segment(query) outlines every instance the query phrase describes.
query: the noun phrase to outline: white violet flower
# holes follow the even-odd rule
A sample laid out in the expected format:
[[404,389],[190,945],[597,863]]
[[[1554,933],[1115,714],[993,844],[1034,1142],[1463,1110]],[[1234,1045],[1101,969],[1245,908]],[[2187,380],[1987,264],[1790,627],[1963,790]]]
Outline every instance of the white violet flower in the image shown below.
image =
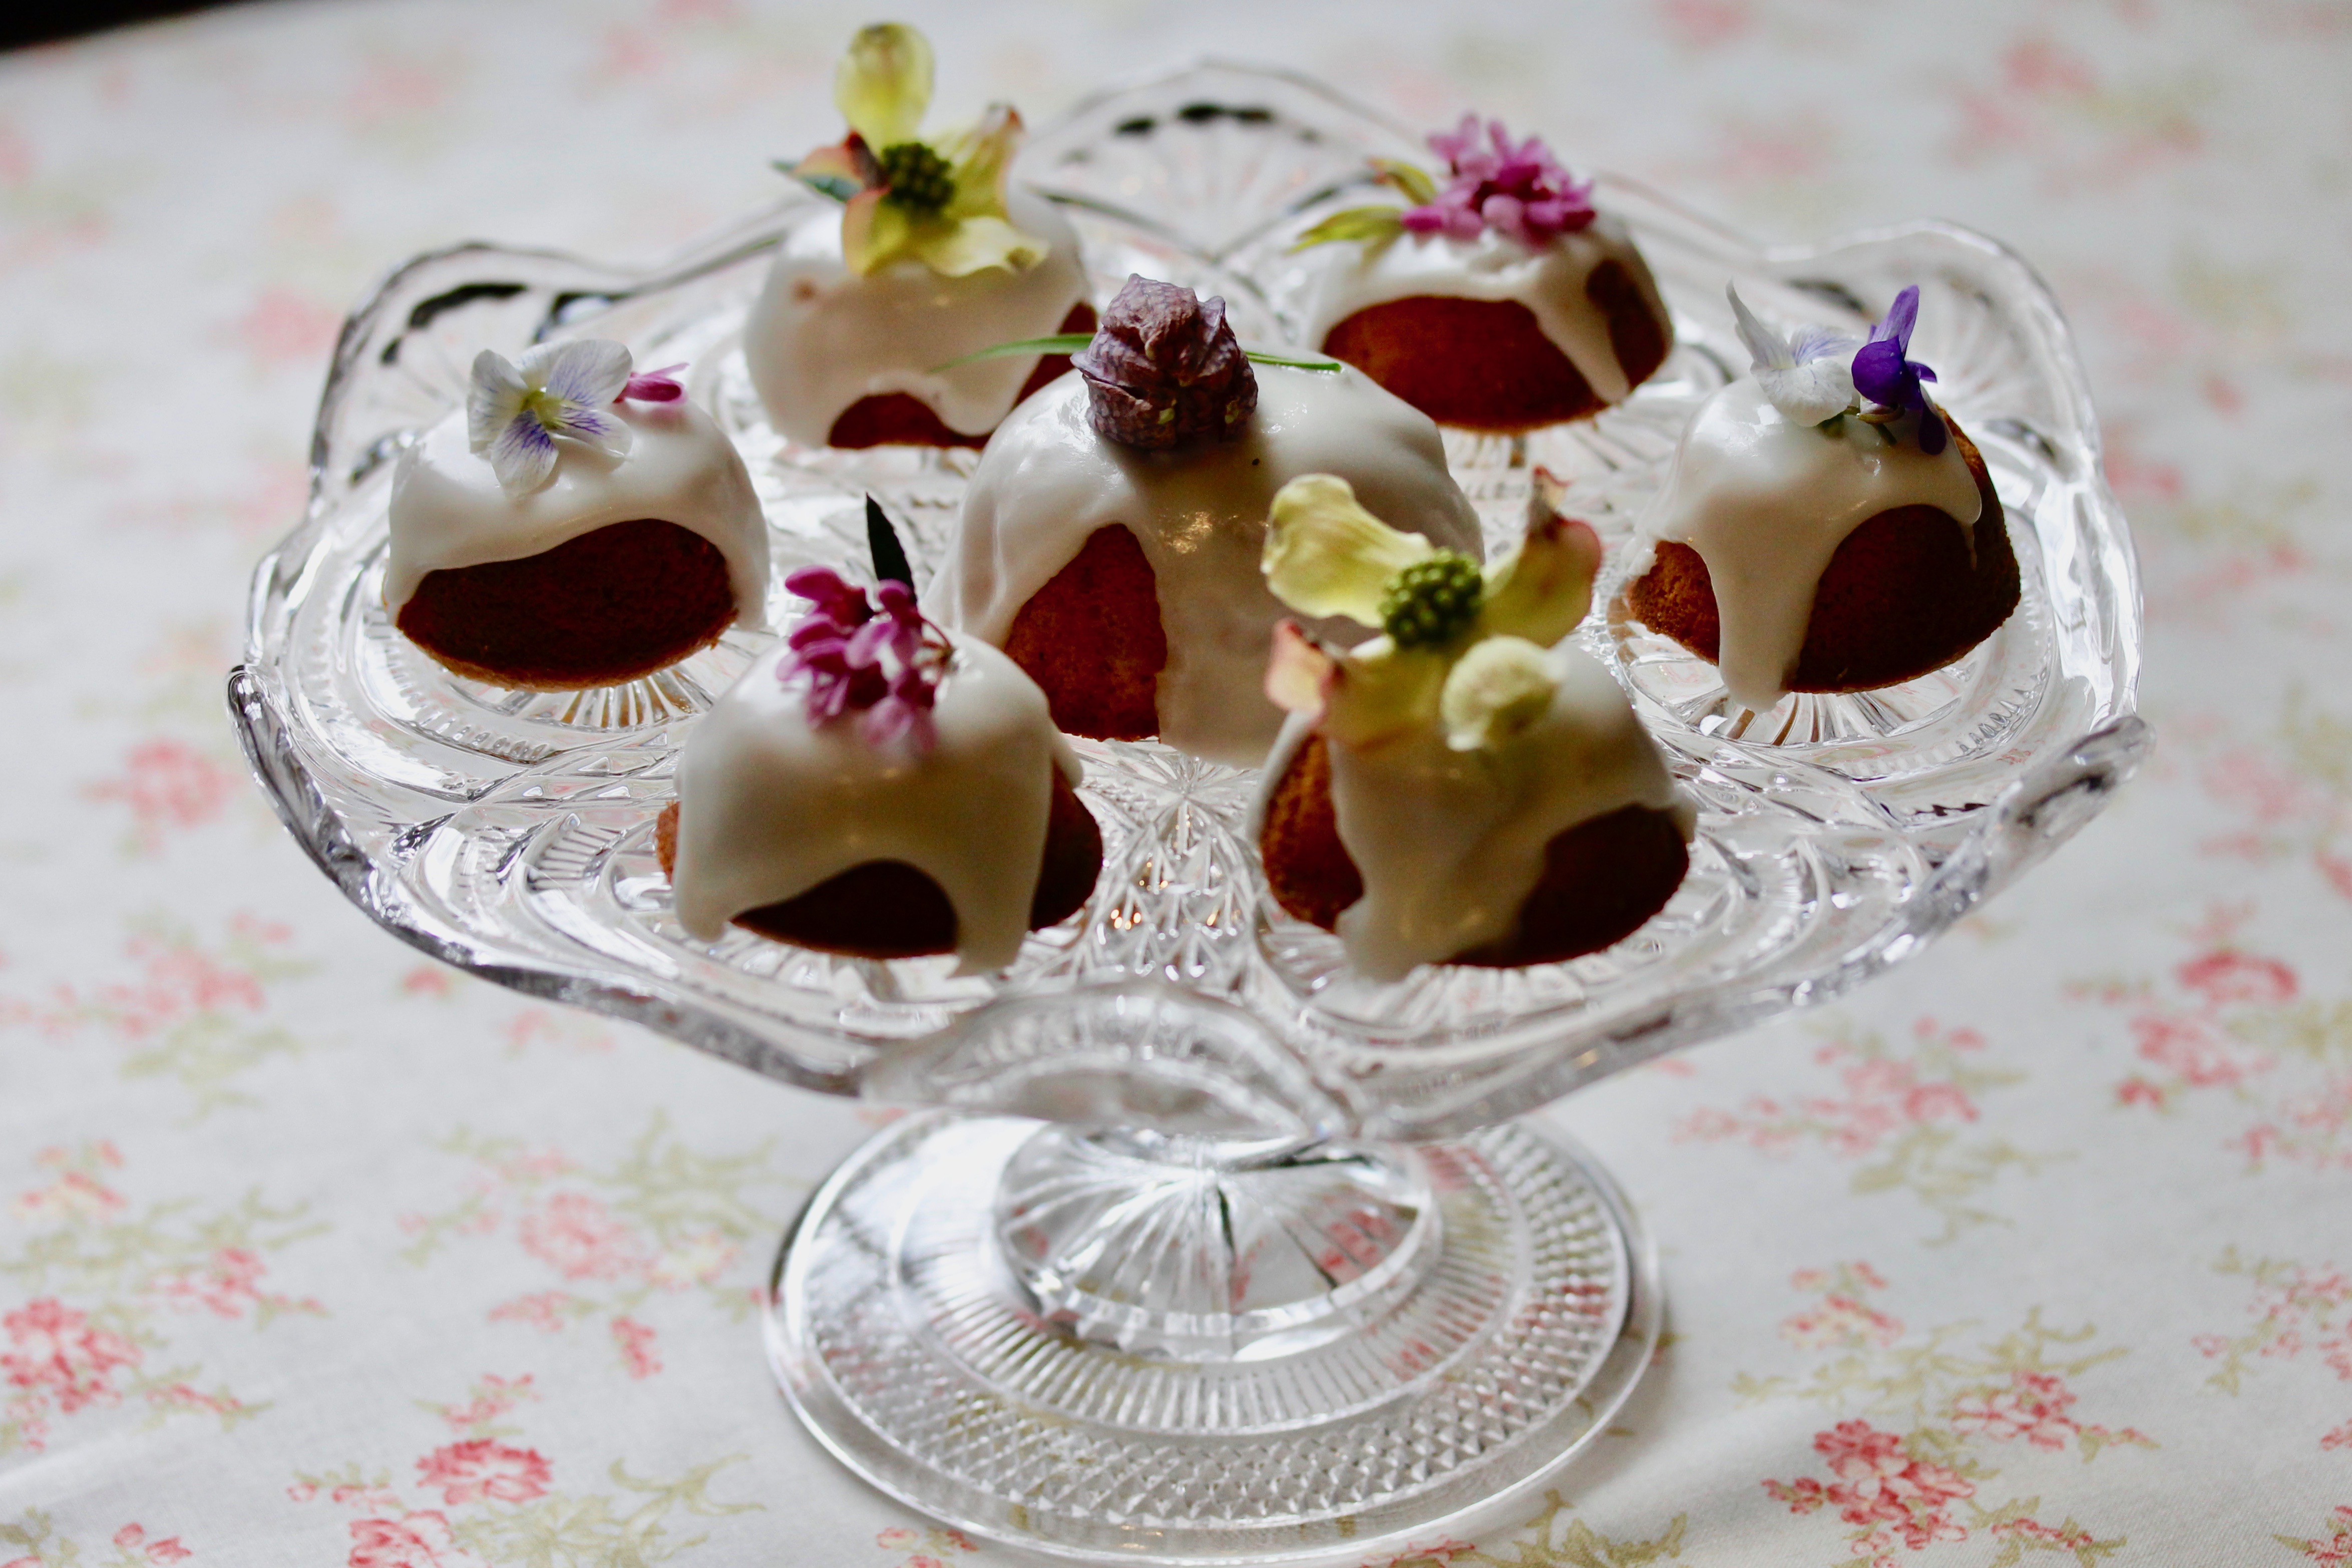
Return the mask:
[[1727,294],[1735,312],[1738,335],[1752,355],[1752,371],[1767,398],[1792,421],[1817,426],[1859,407],[1852,370],[1853,354],[1862,346],[1859,341],[1819,326],[1802,327],[1787,341],[1762,323],[1740,300],[1734,287],[1727,285]]
[[617,458],[629,452],[632,432],[611,407],[630,384],[632,356],[624,344],[593,338],[535,346],[515,362],[487,349],[475,359],[467,410],[470,450],[487,456],[502,488],[512,496],[529,493],[546,482],[559,460],[558,439],[572,440]]

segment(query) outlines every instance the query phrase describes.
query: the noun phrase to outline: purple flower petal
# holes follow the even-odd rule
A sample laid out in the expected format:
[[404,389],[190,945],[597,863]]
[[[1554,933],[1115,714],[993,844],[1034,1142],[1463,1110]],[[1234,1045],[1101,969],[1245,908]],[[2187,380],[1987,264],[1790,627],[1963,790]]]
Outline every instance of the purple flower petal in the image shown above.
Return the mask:
[[1868,340],[1872,343],[1893,341],[1898,352],[1907,353],[1908,344],[1916,321],[1919,301],[1919,288],[1911,284],[1898,293],[1885,318],[1872,328]]
[[493,440],[487,455],[501,487],[510,494],[520,495],[536,489],[551,476],[558,456],[554,440],[535,415],[526,409],[513,415]]
[[518,364],[525,378],[557,398],[599,408],[613,402],[626,384],[630,374],[631,356],[625,346],[607,339],[581,339],[538,346],[526,352]]
[[1901,347],[1891,340],[1874,338],[1855,353],[1851,368],[1857,391],[1872,401],[1889,407],[1904,406],[1902,398],[1906,384]]

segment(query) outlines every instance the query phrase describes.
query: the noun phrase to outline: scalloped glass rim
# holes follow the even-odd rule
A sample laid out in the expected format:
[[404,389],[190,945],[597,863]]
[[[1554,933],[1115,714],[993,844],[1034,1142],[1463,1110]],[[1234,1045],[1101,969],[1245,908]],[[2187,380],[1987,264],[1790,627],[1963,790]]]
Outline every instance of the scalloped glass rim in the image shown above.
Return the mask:
[[[970,455],[797,453],[767,434],[726,343],[767,251],[803,202],[792,199],[643,274],[545,253],[469,244],[427,254],[394,271],[344,325],[314,434],[312,500],[304,522],[259,564],[232,705],[254,767],[290,829],[350,898],[403,940],[502,984],[634,1019],[770,1076],[817,1089],[986,1111],[1208,1131],[1429,1136],[1487,1124],[1661,1052],[1843,991],[1912,952],[2079,827],[2137,763],[2148,737],[2132,713],[2139,605],[2127,531],[2099,475],[2097,429],[2063,319],[2032,268],[1996,242],[1946,223],[1906,224],[1819,247],[1760,248],[1633,181],[1602,177],[1602,204],[1632,223],[1675,309],[1684,344],[1643,395],[1601,419],[1506,445],[1452,434],[1448,453],[1497,535],[1509,531],[1532,458],[1567,475],[1574,509],[1619,543],[1683,408],[1727,374],[1724,275],[1763,310],[1866,317],[1881,279],[1930,274],[1923,354],[1958,371],[1945,389],[1992,459],[2044,617],[1910,699],[1785,714],[1817,741],[1766,747],[1730,734],[1687,669],[1601,613],[1579,635],[1625,675],[1646,720],[1711,812],[1693,882],[1654,931],[1578,964],[1492,974],[1461,971],[1358,994],[1325,935],[1237,904],[1214,909],[1206,959],[1193,930],[1152,931],[1151,973],[1192,975],[1249,948],[1219,992],[1087,968],[1078,932],[1045,933],[1022,985],[926,990],[922,971],[817,959],[747,938],[699,954],[645,936],[645,826],[662,802],[675,735],[757,644],[735,638],[672,678],[581,701],[520,697],[405,669],[368,603],[367,521],[401,442],[451,404],[474,345],[529,342],[585,323],[670,358],[695,350],[698,385],[753,458],[785,563],[850,549],[841,497],[874,488],[935,546]],[[1021,172],[1073,210],[1098,283],[1136,264],[1225,290],[1244,335],[1292,343],[1304,261],[1286,255],[1296,232],[1361,193],[1365,154],[1412,155],[1404,133],[1305,78],[1213,63],[1097,98],[1033,141]],[[1182,846],[1150,837],[1154,809],[1229,802],[1247,775],[1202,768],[1160,747],[1109,748],[1089,757],[1139,801],[1114,828],[1163,882]],[[1697,931],[1741,898],[1758,923],[1717,931],[1717,963],[1675,970],[1674,931]],[[1196,844],[1202,880],[1234,874]],[[391,740],[374,707],[407,702]]]

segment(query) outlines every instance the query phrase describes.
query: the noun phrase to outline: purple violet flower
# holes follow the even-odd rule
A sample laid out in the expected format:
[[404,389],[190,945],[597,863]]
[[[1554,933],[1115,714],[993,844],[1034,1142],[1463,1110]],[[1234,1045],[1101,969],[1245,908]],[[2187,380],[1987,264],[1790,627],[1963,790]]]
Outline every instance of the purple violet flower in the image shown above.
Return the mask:
[[1918,310],[1919,289],[1915,284],[1899,292],[1885,319],[1872,328],[1868,340],[1855,353],[1851,365],[1855,390],[1888,412],[1888,416],[1915,412],[1918,416],[1918,446],[1929,457],[1942,452],[1948,436],[1940,416],[1926,396],[1922,383],[1937,379],[1932,368],[1907,358],[1908,346]]
[[619,395],[619,399],[655,402],[668,402],[682,399],[686,395],[684,385],[673,374],[687,368],[685,363],[681,362],[656,370],[632,374]]
[[1591,183],[1575,181],[1538,136],[1515,143],[1500,121],[1489,121],[1484,127],[1489,145],[1480,147],[1480,122],[1467,114],[1454,132],[1429,136],[1431,148],[1446,160],[1451,179],[1433,202],[1408,209],[1401,219],[1407,231],[1473,241],[1489,226],[1534,249],[1564,233],[1582,229],[1594,220]]
[[807,715],[813,723],[825,724],[849,712],[859,713],[859,732],[866,743],[879,747],[904,737],[919,754],[937,741],[931,712],[953,651],[943,632],[922,617],[906,584],[883,582],[869,599],[866,590],[843,579],[829,568],[812,566],[797,570],[785,579],[788,591],[812,603],[812,608],[787,636],[789,653],[779,666],[780,679],[807,679]]

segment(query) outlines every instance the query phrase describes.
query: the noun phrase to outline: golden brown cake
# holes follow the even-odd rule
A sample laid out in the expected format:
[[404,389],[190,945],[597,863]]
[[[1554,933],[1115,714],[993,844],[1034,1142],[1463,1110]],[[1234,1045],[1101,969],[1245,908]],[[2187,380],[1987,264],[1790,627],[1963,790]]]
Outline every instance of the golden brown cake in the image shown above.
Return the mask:
[[887,580],[870,594],[824,567],[795,571],[786,586],[814,605],[780,646],[761,657],[694,729],[677,763],[677,800],[658,821],[656,846],[685,928],[710,939],[730,923],[797,945],[870,959],[955,953],[964,973],[1002,967],[1018,956],[1024,933],[1066,920],[1087,901],[1103,862],[1101,832],[1075,791],[1080,765],[1051,722],[1042,692],[994,647],[949,635],[921,617],[905,584]]
[[1383,634],[1344,652],[1316,642],[1293,622],[1278,632],[1267,691],[1293,714],[1266,765],[1255,830],[1272,898],[1287,914],[1340,935],[1352,965],[1375,980],[1395,980],[1423,963],[1507,966],[1562,961],[1622,942],[1664,908],[1686,875],[1693,814],[1611,676],[1564,641],[1586,612],[1601,546],[1590,528],[1558,516],[1539,490],[1521,547],[1488,570],[1389,529],[1355,503],[1343,482],[1318,475],[1293,483],[1276,499],[1265,569],[1276,592],[1301,611],[1343,614]]
[[1633,575],[1622,601],[1624,614],[1718,665],[1731,700],[1761,713],[1788,691],[1843,692],[1884,688],[1949,665],[1992,634],[2018,605],[2021,579],[2000,500],[1978,447],[1923,391],[1935,372],[1906,358],[1918,295],[1906,288],[1866,342],[1809,328],[1785,341],[1731,298],[1754,361],[1750,374],[1720,389],[1693,414],[1657,500],[1637,526]]
[[1593,414],[1623,399],[1663,363],[1673,343],[1673,325],[1646,265],[1622,223],[1592,207],[1590,184],[1573,180],[1538,139],[1514,142],[1498,123],[1465,118],[1457,132],[1429,138],[1446,163],[1442,177],[1393,162],[1380,163],[1381,175],[1415,205],[1357,207],[1328,217],[1302,239],[1302,247],[1330,246],[1307,306],[1307,337],[1443,425],[1511,435]]
[[[906,445],[976,449],[985,447],[990,432],[967,433],[950,428],[929,404],[905,391],[864,395],[835,419],[824,444],[838,448],[866,448],[885,445]],[[1067,354],[1045,354],[1013,396],[1013,406],[1070,371],[1070,360]],[[1057,331],[1065,334],[1093,331],[1097,319],[1091,306],[1082,302],[1070,310]]]
[[477,360],[469,405],[426,432],[403,453],[393,481],[383,599],[399,631],[440,663],[462,676],[520,689],[577,689],[641,678],[710,645],[732,625],[762,623],[768,569],[766,524],[746,470],[731,444],[667,371],[633,375],[628,352],[616,342],[583,340],[531,350],[515,363],[487,350]]
[[899,24],[862,28],[835,72],[835,99],[850,129],[843,142],[809,153],[791,172],[824,198],[790,224],[744,329],[746,369],[775,429],[803,447],[978,447],[1020,401],[1068,370],[1066,355],[1040,348],[1005,354],[986,352],[1093,329],[1076,233],[1056,205],[1007,179],[1022,134],[1021,118],[1007,105],[992,105],[976,126],[940,134],[922,130],[934,83],[931,49],[920,32]]
[[1093,343],[1073,361],[1076,371],[1023,404],[990,440],[969,486],[953,548],[926,598],[937,618],[1003,647],[1044,689],[1064,731],[1103,740],[1152,737],[1213,760],[1244,764],[1262,759],[1282,717],[1256,690],[1282,605],[1267,592],[1258,569],[1269,502],[1285,481],[1303,472],[1338,472],[1400,521],[1445,547],[1474,554],[1481,550],[1477,516],[1447,472],[1435,425],[1351,369],[1251,363],[1223,317],[1222,302],[1171,285],[1132,277],[1108,308]]

